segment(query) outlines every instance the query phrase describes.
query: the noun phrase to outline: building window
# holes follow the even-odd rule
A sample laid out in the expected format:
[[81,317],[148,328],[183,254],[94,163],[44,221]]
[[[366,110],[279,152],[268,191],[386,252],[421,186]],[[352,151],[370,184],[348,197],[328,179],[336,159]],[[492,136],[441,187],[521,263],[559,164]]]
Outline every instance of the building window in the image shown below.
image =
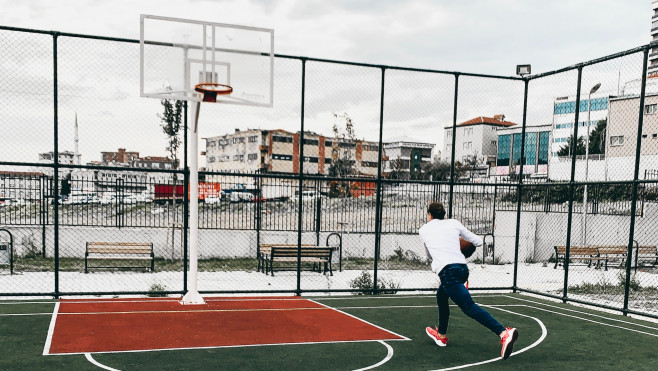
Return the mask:
[[272,158],[273,160],[277,160],[292,161],[292,157],[291,155],[273,154],[272,153]]
[[652,138],[654,139],[658,138],[658,134],[654,133],[653,135],[652,133]]
[[274,136],[273,134],[272,139],[273,142],[292,143],[293,142],[293,138],[292,137],[284,136]]
[[325,141],[325,147],[331,147],[333,146],[333,142],[331,141]]
[[233,160],[234,161],[244,161],[244,155],[234,155]]
[[209,157],[208,159],[208,163],[212,163],[215,162],[215,157]]
[[451,138],[452,136],[452,131],[447,131],[447,138]]
[[356,144],[355,143],[343,142],[339,142],[338,146],[342,148],[355,148],[356,146]]
[[226,146],[228,143],[229,142],[225,139],[220,139],[219,141],[219,145],[222,146]]
[[317,146],[319,145],[319,141],[314,139],[304,139],[304,145],[310,145]]
[[378,146],[370,145],[363,145],[363,150],[366,151],[378,151]]
[[656,113],[658,110],[657,104],[648,104],[646,105],[645,106],[645,114],[649,115],[652,114],[656,114]]
[[610,141],[611,139],[611,146],[622,146],[624,143],[624,136],[611,136]]
[[332,163],[332,159],[330,158],[325,158],[325,164],[330,164]]
[[472,142],[464,142],[463,145],[463,149],[466,150],[471,149],[472,147]]
[[318,163],[319,160],[318,157],[304,157],[304,162],[317,163]]
[[248,160],[250,161],[257,160],[258,158],[258,153],[251,153],[253,154],[248,154]]
[[248,138],[248,142],[253,143],[257,142],[258,140],[258,136],[256,135],[252,136],[249,136]]
[[245,141],[245,137],[237,137],[233,138],[233,144],[240,143],[244,143]]
[[498,143],[494,140],[492,140],[491,143],[492,146],[496,146],[497,144]]
[[500,135],[499,138],[497,161],[496,166],[509,166],[510,159],[511,143],[511,135]]
[[207,143],[207,147],[209,148],[214,147],[216,146],[216,142],[214,141],[208,141]]

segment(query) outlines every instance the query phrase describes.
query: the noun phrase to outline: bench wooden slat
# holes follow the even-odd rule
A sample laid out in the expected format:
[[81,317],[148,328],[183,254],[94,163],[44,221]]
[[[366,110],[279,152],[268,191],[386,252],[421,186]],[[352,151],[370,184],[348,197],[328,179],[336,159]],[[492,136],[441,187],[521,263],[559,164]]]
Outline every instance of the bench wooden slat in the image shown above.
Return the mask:
[[150,269],[150,272],[154,272],[154,256],[152,243],[136,242],[87,242],[85,256],[85,274],[91,268],[88,263],[91,260],[117,261],[124,260],[141,260],[150,261],[150,266],[94,266],[93,268],[142,268]]
[[[300,246],[291,244],[271,244],[264,247],[261,251],[265,273],[270,272],[274,276],[274,263],[296,263],[298,260],[303,263],[313,263],[313,269],[314,271],[317,263],[318,271],[322,271],[322,263],[324,266],[325,275],[328,269],[332,276],[331,257],[333,247],[304,244]],[[290,266],[280,266],[276,268],[281,270],[294,268]],[[298,268],[295,265],[294,269]]]
[[[607,270],[608,256],[600,256],[599,248],[595,246],[570,246],[569,256],[570,260],[583,260],[588,262],[588,267],[591,266],[593,261],[597,261],[596,267],[598,267],[601,261],[605,261],[605,269]],[[566,257],[566,246],[555,246],[555,264],[554,269],[556,269],[559,264],[560,260],[565,261]]]

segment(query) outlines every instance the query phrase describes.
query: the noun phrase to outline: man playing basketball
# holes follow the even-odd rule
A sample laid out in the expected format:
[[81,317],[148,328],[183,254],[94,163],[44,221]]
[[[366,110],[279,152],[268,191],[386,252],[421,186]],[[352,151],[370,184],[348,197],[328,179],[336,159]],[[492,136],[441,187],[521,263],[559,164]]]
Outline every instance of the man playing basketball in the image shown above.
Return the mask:
[[439,346],[443,347],[447,345],[448,340],[446,336],[450,312],[448,299],[450,298],[466,314],[499,336],[502,347],[501,354],[502,359],[506,359],[512,354],[514,342],[519,338],[517,329],[504,327],[486,311],[480,307],[474,302],[464,284],[468,280],[469,272],[465,258],[460,249],[459,236],[477,246],[481,246],[483,242],[481,238],[471,232],[455,219],[444,219],[446,212],[442,203],[432,202],[428,208],[428,223],[422,226],[419,231],[420,236],[425,246],[427,255],[432,261],[432,270],[439,275],[441,283],[436,294],[438,309],[438,327],[432,328],[427,326],[426,333]]

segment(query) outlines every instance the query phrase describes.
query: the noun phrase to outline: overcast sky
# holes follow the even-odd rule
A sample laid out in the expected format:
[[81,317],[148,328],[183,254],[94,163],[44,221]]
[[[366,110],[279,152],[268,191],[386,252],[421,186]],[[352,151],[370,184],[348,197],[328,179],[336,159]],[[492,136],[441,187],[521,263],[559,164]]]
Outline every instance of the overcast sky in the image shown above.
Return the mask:
[[356,0],[175,0],[57,0],[0,0],[0,25],[139,39],[139,14],[150,14],[271,28],[275,29],[276,53],[381,64],[506,75],[514,75],[516,64],[531,63],[535,72],[543,72],[648,43],[650,39],[651,0]]
[[[531,64],[533,73],[545,72],[643,45],[650,41],[651,13],[651,0],[462,0],[458,1],[438,0],[203,0],[111,0],[0,0],[0,25],[6,26],[139,39],[139,14],[149,14],[270,28],[275,29],[275,52],[281,54],[399,66],[511,76],[517,64]],[[448,120],[420,118],[416,121],[406,113],[399,113],[401,126],[418,130],[417,135],[442,147],[442,126],[451,121],[450,105],[446,105]],[[308,125],[324,120],[337,110],[351,109],[350,113],[357,122],[377,123],[377,108],[368,113],[361,107],[319,107],[317,114],[312,111],[313,94],[309,93]],[[520,123],[520,108],[507,109],[514,112],[492,112],[498,108],[477,110],[470,108],[459,113],[459,119],[468,119],[474,116],[503,113]],[[97,112],[85,114],[83,108],[62,102],[61,120],[71,124],[76,111],[84,124],[92,114],[96,120]],[[81,142],[87,142],[82,161],[98,160],[98,146],[89,146],[91,133],[85,133],[81,124]],[[122,139],[116,142],[105,142],[100,150],[116,150],[115,146],[125,146],[156,155],[149,149]],[[395,102],[387,103],[388,120],[395,121]],[[72,149],[70,130],[61,136],[68,138],[63,143],[64,150]],[[551,101],[559,91],[547,93],[549,101],[546,109],[550,120]],[[378,76],[366,77],[373,82],[374,103],[378,97],[376,86]],[[219,135],[223,133],[206,131],[202,136]],[[431,125],[438,127],[436,131],[423,133]],[[617,86],[606,86],[601,90],[614,91]],[[610,66],[612,76],[617,77],[616,67]],[[25,161],[34,161],[34,154],[29,154]],[[364,136],[365,123],[357,134]],[[319,131],[329,135],[324,125]],[[135,95],[130,89],[123,95]],[[409,98],[400,96],[399,103]],[[519,90],[510,88],[518,96]]]

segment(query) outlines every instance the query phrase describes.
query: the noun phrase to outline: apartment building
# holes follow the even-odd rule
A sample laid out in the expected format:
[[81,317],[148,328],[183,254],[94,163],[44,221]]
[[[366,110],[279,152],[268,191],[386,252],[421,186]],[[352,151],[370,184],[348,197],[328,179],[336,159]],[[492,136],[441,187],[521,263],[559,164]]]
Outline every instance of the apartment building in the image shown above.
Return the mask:
[[[206,170],[214,172],[242,172],[253,173],[264,172],[287,173],[328,174],[333,160],[340,158],[350,158],[355,161],[354,166],[358,174],[365,176],[376,176],[377,172],[378,152],[378,142],[330,138],[313,132],[305,132],[302,144],[300,134],[279,129],[271,130],[250,129],[242,131],[236,129],[233,133],[206,138],[206,149],[204,153],[206,157]],[[300,158],[303,145],[303,162],[300,169]]]
[[[469,156],[477,156],[478,162],[483,164],[490,163],[490,159],[494,159],[497,154],[498,130],[515,126],[516,124],[505,120],[505,116],[501,114],[493,117],[487,117],[481,116],[459,123],[456,127],[455,150],[455,157],[456,161],[465,162]],[[444,144],[441,159],[444,161],[450,162],[452,158],[452,125],[445,127]]]

